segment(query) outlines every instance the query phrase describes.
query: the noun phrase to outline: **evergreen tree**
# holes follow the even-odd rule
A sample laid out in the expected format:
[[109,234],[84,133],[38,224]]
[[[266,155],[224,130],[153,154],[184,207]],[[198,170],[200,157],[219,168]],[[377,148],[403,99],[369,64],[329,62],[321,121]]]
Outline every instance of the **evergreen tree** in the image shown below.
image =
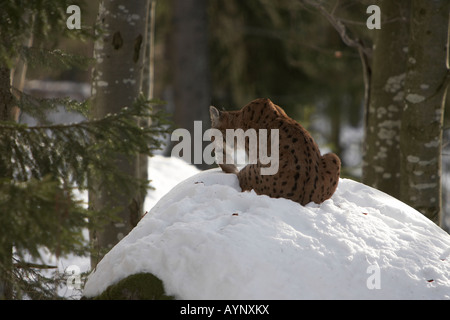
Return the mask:
[[[26,94],[11,86],[11,71],[20,60],[30,64],[46,64],[51,67],[85,65],[89,60],[43,47],[24,47],[25,40],[31,37],[45,41],[57,34],[86,36],[93,32],[84,28],[79,31],[66,29],[67,6],[75,4],[83,8],[81,1],[50,0],[34,1],[14,1],[0,2],[0,213],[0,299],[25,298],[55,298],[53,279],[43,278],[37,270],[50,267],[39,263],[43,251],[59,256],[71,253],[86,255],[90,250],[89,242],[82,237],[82,231],[96,223],[98,229],[101,223],[115,219],[114,210],[107,206],[98,211],[90,210],[75,196],[75,189],[92,190],[93,186],[88,183],[88,177],[96,177],[101,185],[124,194],[136,188],[146,188],[147,183],[118,170],[115,160],[118,154],[131,160],[138,153],[150,155],[160,146],[159,135],[163,133],[164,115],[152,111],[152,102],[141,96],[127,107],[110,114],[83,122],[68,124],[54,124],[45,120],[45,113],[60,106],[87,116],[90,112],[90,101],[77,102],[70,99],[39,99]],[[17,109],[40,119],[39,125],[31,126],[17,123]],[[136,118],[151,119],[152,126],[141,127],[137,124]]]

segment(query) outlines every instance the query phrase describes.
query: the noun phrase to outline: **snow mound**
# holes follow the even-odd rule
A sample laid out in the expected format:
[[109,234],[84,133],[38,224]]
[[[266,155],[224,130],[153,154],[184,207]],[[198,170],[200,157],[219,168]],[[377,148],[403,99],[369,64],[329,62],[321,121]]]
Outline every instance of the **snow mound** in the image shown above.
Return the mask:
[[332,198],[319,205],[311,203],[304,207],[287,199],[275,199],[249,192],[241,192],[236,176],[216,170],[208,170],[193,176],[180,183],[164,196],[127,236],[108,253],[90,276],[85,286],[84,295],[89,298],[98,295],[109,286],[130,275],[142,272],[152,273],[163,281],[166,293],[180,299],[450,299],[450,236],[418,212],[405,204],[377,190],[348,179],[341,179],[337,190]]

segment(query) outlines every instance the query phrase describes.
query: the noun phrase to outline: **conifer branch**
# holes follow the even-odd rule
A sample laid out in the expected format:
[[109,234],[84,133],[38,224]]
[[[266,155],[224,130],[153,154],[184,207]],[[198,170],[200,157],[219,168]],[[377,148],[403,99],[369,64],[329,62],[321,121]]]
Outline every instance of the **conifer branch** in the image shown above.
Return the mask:
[[[15,178],[21,181],[27,181],[32,177],[40,179],[49,174],[59,178],[69,184],[74,183],[82,188],[87,187],[87,176],[95,171],[104,171],[114,173],[116,178],[126,185],[128,179],[115,168],[114,160],[116,155],[120,154],[126,157],[132,157],[138,153],[151,156],[153,152],[161,147],[162,142],[159,137],[169,132],[163,113],[152,113],[152,107],[150,102],[140,97],[132,107],[122,109],[119,113],[107,115],[105,118],[88,120],[76,123],[66,124],[49,124],[33,126],[11,122],[0,122],[0,148],[11,151],[12,161],[4,155],[0,155],[0,161],[7,163]],[[136,119],[141,117],[148,117],[152,119],[151,126],[139,126]]]
[[72,68],[87,69],[95,60],[91,58],[86,57],[65,52],[58,49],[54,50],[48,50],[40,48],[22,46],[20,52],[20,58],[30,65],[36,65],[44,67],[53,69],[58,68],[67,69]]
[[14,263],[14,267],[17,268],[21,268],[21,269],[25,268],[44,269],[56,269],[57,267],[57,266],[42,264],[32,263],[19,261],[19,262]]

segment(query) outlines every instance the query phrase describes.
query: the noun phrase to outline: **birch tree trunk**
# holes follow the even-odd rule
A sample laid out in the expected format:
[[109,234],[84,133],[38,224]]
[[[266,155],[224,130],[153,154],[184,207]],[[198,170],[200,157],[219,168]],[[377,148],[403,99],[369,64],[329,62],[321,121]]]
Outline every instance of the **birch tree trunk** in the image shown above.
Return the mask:
[[143,73],[142,80],[142,91],[145,96],[149,99],[154,99],[154,73],[155,39],[155,30],[156,10],[157,0],[150,0],[149,7],[147,14],[147,35],[145,45],[145,52]]
[[369,101],[366,112],[365,137],[363,153],[363,182],[398,198],[400,194],[399,188],[400,182],[400,139],[401,117],[403,107],[405,71],[408,46],[410,0],[395,1],[389,0],[383,0],[380,4],[382,15],[382,28],[376,31],[373,54],[371,82]]
[[[142,75],[144,56],[144,42],[146,38],[146,30],[147,14],[149,7],[149,1],[106,0],[99,4],[98,22],[103,29],[102,37],[95,42],[94,51],[94,57],[96,61],[96,66],[93,72],[92,88],[93,104],[93,118],[99,118],[111,113],[119,112],[121,108],[131,106],[141,91]],[[98,188],[95,193],[89,193],[90,202],[97,210],[113,205],[121,208],[119,214],[120,221],[111,222],[101,231],[91,231],[91,237],[94,247],[98,253],[99,257],[91,256],[91,263],[94,268],[102,256],[104,249],[108,250],[129,232],[142,214],[143,197],[137,189],[132,199],[118,194],[108,194],[103,188]],[[119,156],[117,163],[120,170],[130,176],[135,177],[139,174],[139,156],[137,155],[135,161],[129,162]]]
[[406,93],[404,101],[405,105],[402,116],[401,145],[401,169],[402,179],[400,187],[401,193],[400,199],[422,212],[426,216],[439,225],[441,220],[442,197],[441,192],[441,159],[444,107],[448,81],[448,33],[450,2],[446,0],[422,1],[414,0],[412,6],[411,31],[408,56],[407,72],[405,81]]
[[[147,26],[144,51],[143,72],[141,82],[141,87],[142,93],[146,98],[150,100],[154,98],[154,52],[155,32],[156,6],[157,0],[150,0],[147,15]],[[147,155],[142,154],[138,156],[137,168],[138,172],[138,177],[142,179],[148,179],[148,170],[149,160]],[[148,117],[147,119],[138,119],[140,127],[147,127],[151,126],[151,121]],[[142,207],[146,194],[141,194],[141,201],[138,201]]]

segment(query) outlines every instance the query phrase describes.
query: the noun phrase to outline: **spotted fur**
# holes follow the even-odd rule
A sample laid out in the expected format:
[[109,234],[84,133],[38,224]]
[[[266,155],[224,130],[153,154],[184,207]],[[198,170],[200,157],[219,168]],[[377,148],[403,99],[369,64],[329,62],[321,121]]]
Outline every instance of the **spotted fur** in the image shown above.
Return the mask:
[[[258,194],[264,194],[274,198],[287,198],[304,205],[310,202],[321,203],[331,197],[335,191],[339,181],[341,161],[336,154],[329,153],[322,156],[317,145],[310,134],[299,123],[288,117],[284,110],[267,99],[258,99],[251,102],[238,111],[219,111],[211,106],[210,111],[212,127],[225,132],[226,129],[240,129],[246,130],[251,128],[256,129],[279,129],[279,165],[278,172],[273,175],[260,175],[260,169],[263,165],[259,161],[255,164],[248,164],[239,171],[234,164],[224,164],[220,165],[224,172],[237,174],[242,191],[254,190]],[[248,152],[248,145],[245,146]]]

